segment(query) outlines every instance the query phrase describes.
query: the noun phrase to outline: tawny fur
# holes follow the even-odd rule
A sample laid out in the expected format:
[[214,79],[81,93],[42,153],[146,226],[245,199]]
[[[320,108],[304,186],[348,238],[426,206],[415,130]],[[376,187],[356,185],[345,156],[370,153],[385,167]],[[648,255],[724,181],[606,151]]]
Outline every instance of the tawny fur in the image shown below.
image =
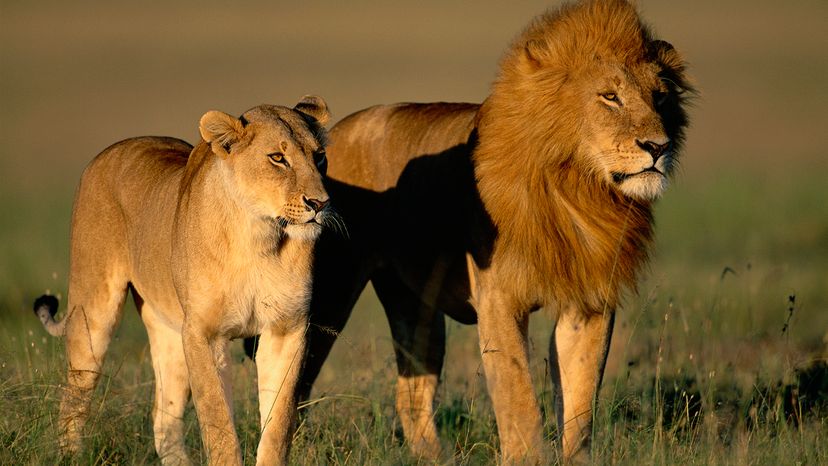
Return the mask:
[[504,462],[550,461],[542,441],[541,417],[528,367],[527,340],[528,313],[544,307],[558,320],[550,345],[551,373],[556,386],[562,455],[568,460],[584,456],[588,450],[593,400],[599,387],[611,335],[614,313],[626,289],[634,288],[652,238],[652,203],[664,189],[674,168],[687,121],[684,107],[689,88],[682,59],[670,44],[655,39],[626,1],[607,0],[579,2],[539,16],[513,43],[502,60],[491,94],[483,104],[402,104],[372,107],[345,118],[332,129],[328,188],[349,227],[351,241],[323,234],[313,278],[320,292],[313,295],[310,349],[303,384],[305,397],[334,340],[330,329],[341,330],[362,288],[371,281],[389,319],[398,363],[397,408],[407,441],[415,454],[437,459],[441,448],[433,420],[433,400],[445,350],[444,314],[466,323],[478,322],[481,355],[494,407]]
[[319,97],[308,96],[294,109],[270,105],[257,106],[238,118],[214,110],[202,116],[199,127],[203,140],[194,147],[178,139],[154,137],[133,138],[113,145],[97,156],[84,171],[73,210],[68,310],[60,324],[51,317],[57,304],[53,298],[40,298],[34,308],[50,333],[64,333],[69,372],[60,407],[61,447],[67,454],[80,450],[82,432],[109,341],[120,320],[127,289],[132,292],[149,337],[156,386],[153,413],[155,445],[163,465],[190,463],[184,443],[183,414],[191,391],[210,464],[241,464],[241,453],[233,424],[232,398],[227,348],[230,339],[262,333],[262,350],[257,362],[262,437],[257,452],[258,464],[285,464],[295,417],[295,390],[304,356],[314,243],[328,217],[327,196],[317,166],[324,160],[324,124],[328,118],[327,106]]

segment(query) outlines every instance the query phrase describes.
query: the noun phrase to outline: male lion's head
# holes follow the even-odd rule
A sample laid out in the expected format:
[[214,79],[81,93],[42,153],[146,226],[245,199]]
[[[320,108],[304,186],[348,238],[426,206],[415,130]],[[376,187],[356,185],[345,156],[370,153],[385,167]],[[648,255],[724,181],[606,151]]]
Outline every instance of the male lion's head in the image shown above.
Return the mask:
[[581,173],[589,174],[624,195],[641,200],[653,199],[662,193],[675,166],[678,152],[688,120],[683,108],[690,85],[684,75],[684,61],[668,42],[655,39],[629,3],[618,0],[584,1],[538,17],[516,41],[504,60],[495,91],[507,92],[512,101],[504,105],[513,112],[531,116],[536,123],[527,128],[525,136],[535,141],[549,140],[541,160],[559,174],[559,167],[573,167]]
[[223,182],[243,208],[254,215],[274,222],[287,236],[311,239],[317,236],[329,216],[328,205],[329,198],[321,180],[327,165],[325,150],[325,132],[323,126],[329,120],[329,113],[323,98],[307,95],[293,109],[274,105],[261,105],[249,110],[238,119],[220,111],[208,111],[200,120],[200,133],[213,152],[219,156]]

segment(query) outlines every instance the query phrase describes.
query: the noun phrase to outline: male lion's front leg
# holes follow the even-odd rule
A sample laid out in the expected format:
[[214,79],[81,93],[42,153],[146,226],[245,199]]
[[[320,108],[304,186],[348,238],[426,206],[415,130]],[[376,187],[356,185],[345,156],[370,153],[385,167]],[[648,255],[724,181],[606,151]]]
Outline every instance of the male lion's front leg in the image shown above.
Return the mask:
[[201,429],[202,440],[208,455],[209,463],[217,465],[242,465],[241,453],[233,422],[231,411],[224,389],[224,385],[215,356],[223,356],[226,342],[219,336],[207,337],[207,332],[190,318],[185,318],[182,335],[186,363],[189,372],[192,395]]
[[576,310],[561,313],[558,319],[550,343],[550,360],[551,372],[556,388],[556,408],[559,431],[562,435],[562,453],[566,461],[584,461],[588,459],[593,412],[593,407],[602,378],[611,337],[614,319],[614,311],[584,316]]
[[272,327],[265,329],[260,338],[256,361],[258,374],[260,421],[262,433],[257,452],[257,465],[287,464],[289,448],[295,425],[297,394],[298,383],[305,357],[307,324],[303,322],[286,331]]
[[518,305],[503,295],[488,293],[480,301],[478,307],[478,321],[479,341],[489,393],[493,402],[504,463],[538,463],[543,452],[541,418],[529,370],[527,344],[528,312],[520,312]]
[[445,351],[445,319],[443,313],[425,304],[406,287],[399,278],[390,271],[382,271],[372,278],[376,293],[386,311],[393,339],[399,377],[396,388],[396,408],[406,439],[413,454],[421,458],[436,461],[440,456],[442,450],[434,420],[434,402]]

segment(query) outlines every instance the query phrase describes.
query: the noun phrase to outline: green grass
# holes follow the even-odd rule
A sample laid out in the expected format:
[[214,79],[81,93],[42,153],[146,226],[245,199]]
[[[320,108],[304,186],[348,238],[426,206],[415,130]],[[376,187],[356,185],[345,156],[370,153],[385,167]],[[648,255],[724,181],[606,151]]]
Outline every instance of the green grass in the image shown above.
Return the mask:
[[[658,205],[658,239],[649,274],[620,312],[595,423],[593,452],[595,464],[828,464],[828,370],[824,338],[828,329],[828,206],[824,202],[823,177],[806,174],[791,182],[732,172],[677,184]],[[0,202],[2,263],[0,267],[0,444],[0,464],[57,464],[56,419],[59,386],[65,378],[62,342],[47,336],[30,310],[31,299],[47,289],[65,295],[70,204],[64,197],[18,198],[5,194]],[[418,464],[407,452],[393,406],[395,372],[388,328],[371,292],[365,294],[322,372],[294,440],[291,461],[298,464]],[[108,356],[86,437],[86,451],[69,464],[156,464],[151,428],[152,376],[145,333],[134,310],[128,309]],[[480,362],[475,328],[450,323],[444,382],[439,389],[436,419],[445,451],[444,464],[488,464],[496,461],[497,434]],[[255,367],[234,346],[236,419],[246,463],[254,463],[258,418],[255,396]],[[551,320],[541,312],[531,318],[532,370],[551,442],[556,432],[545,360]],[[187,415],[187,441],[194,458],[203,461],[196,417],[190,408]]]

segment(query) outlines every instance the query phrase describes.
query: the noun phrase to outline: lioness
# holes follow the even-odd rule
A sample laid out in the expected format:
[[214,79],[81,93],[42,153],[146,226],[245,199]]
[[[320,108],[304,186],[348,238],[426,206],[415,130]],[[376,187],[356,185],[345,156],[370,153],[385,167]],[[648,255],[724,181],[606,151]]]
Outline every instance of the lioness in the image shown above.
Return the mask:
[[652,237],[652,201],[662,193],[672,172],[688,119],[683,108],[689,88],[683,60],[669,43],[656,39],[626,1],[606,0],[570,4],[537,17],[514,41],[502,60],[491,94],[483,104],[403,104],[373,107],[347,117],[331,129],[328,188],[349,228],[350,242],[322,233],[315,276],[309,356],[303,383],[305,397],[335,337],[325,328],[341,329],[362,289],[370,279],[388,316],[398,363],[397,408],[407,441],[415,454],[434,458],[441,449],[434,423],[433,400],[444,357],[444,314],[466,323],[478,323],[480,349],[498,426],[503,461],[538,461],[543,455],[541,417],[528,368],[527,329],[529,312],[545,307],[557,320],[550,344],[551,371],[557,391],[557,416],[564,459],[587,454],[594,402],[605,365],[615,313],[624,290],[634,288]]
[[257,362],[262,437],[257,450],[257,464],[286,463],[293,428],[296,383],[304,360],[314,241],[331,216],[319,169],[325,165],[325,125],[330,115],[322,98],[309,95],[293,108],[268,105],[257,106],[237,118],[215,110],[205,113],[198,124],[203,140],[194,147],[174,138],[144,137],[125,140],[106,149],[93,160],[82,175],[73,210],[67,316],[59,323],[53,320],[58,300],[45,295],[34,304],[49,333],[65,336],[69,378],[60,403],[61,448],[68,452],[78,450],[92,395],[110,339],[119,322],[127,289],[131,290],[148,333],[156,383],[153,414],[155,446],[163,464],[189,463],[183,440],[183,413],[191,390],[210,464],[241,464],[241,452],[233,425],[228,360],[229,339],[262,334]]

